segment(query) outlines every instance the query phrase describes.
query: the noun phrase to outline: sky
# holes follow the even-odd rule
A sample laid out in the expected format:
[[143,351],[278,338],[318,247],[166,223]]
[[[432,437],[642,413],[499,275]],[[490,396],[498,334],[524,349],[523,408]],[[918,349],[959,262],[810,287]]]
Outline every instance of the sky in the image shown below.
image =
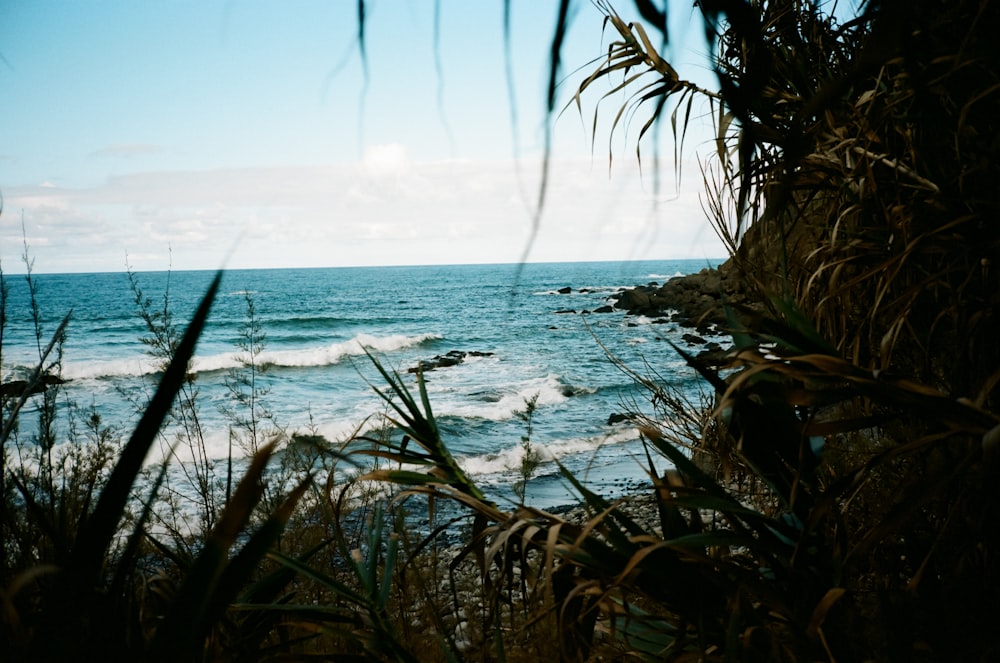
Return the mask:
[[[545,96],[552,31],[559,6],[555,0],[513,0],[508,84],[501,0],[440,0],[437,31],[432,0],[372,0],[366,4],[364,61],[358,46],[357,2],[345,0],[225,1],[5,0],[0,6],[0,264],[6,273],[24,272],[25,241],[38,273],[145,270],[480,263],[531,261],[716,258],[725,254],[702,210],[698,155],[712,152],[710,121],[698,110],[686,142],[678,189],[669,125],[660,132],[660,185],[655,184],[651,137],[644,138],[641,173],[635,154],[635,136],[647,116],[642,109],[611,137],[608,130],[624,97],[615,93],[598,108],[599,95],[588,95],[553,120],[550,180],[537,234],[531,242],[544,148]],[[558,106],[566,106],[611,40],[593,3],[577,0],[564,54]],[[712,87],[701,25],[684,3],[673,3],[669,58],[684,77]]]

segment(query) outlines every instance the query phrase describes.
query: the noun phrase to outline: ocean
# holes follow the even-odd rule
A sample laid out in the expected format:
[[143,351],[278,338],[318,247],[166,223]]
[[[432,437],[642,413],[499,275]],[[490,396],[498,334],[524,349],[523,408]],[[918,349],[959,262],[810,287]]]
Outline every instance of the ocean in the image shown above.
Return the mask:
[[[510,497],[520,458],[526,400],[536,398],[530,440],[544,460],[526,490],[530,502],[544,508],[567,502],[571,493],[553,459],[611,497],[644,475],[646,463],[635,427],[627,422],[608,424],[609,416],[633,407],[652,414],[645,390],[609,358],[609,353],[639,372],[671,384],[697,399],[700,381],[665,340],[679,341],[683,331],[675,325],[616,312],[583,314],[609,304],[608,297],[620,289],[695,272],[717,260],[652,261],[262,270],[228,270],[194,360],[200,417],[212,458],[220,460],[229,454],[232,398],[226,379],[240,366],[238,342],[250,297],[266,339],[257,362],[267,368],[257,385],[266,387],[265,405],[286,433],[315,431],[336,442],[370,426],[385,408],[371,385],[382,386],[363,348],[368,348],[415,389],[415,375],[407,370],[448,352],[468,353],[461,362],[425,373],[431,405],[448,445],[465,471],[498,500]],[[61,414],[92,411],[127,435],[137,418],[133,402],[153,392],[158,368],[141,339],[146,334],[126,272],[89,274],[35,274],[36,297],[43,334],[51,334],[67,312],[71,317],[62,356]],[[38,347],[25,277],[4,275],[9,291],[0,362],[4,382],[24,378],[38,360]],[[154,309],[162,309],[166,294],[175,323],[183,329],[214,274],[208,271],[138,272],[135,279]],[[21,439],[29,439],[37,396],[23,410]],[[68,417],[61,416],[56,430],[61,439],[70,439]]]

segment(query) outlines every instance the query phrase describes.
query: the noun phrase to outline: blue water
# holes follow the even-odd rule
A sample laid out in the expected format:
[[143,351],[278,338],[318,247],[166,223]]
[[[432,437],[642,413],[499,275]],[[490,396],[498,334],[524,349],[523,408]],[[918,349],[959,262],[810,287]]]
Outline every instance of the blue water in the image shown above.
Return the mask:
[[[415,378],[406,371],[416,363],[453,350],[493,353],[425,374],[430,400],[448,443],[467,472],[488,489],[503,493],[515,477],[524,422],[515,415],[530,397],[538,395],[531,440],[544,455],[606,487],[622,476],[640,476],[638,434],[628,425],[608,426],[608,416],[629,404],[651,412],[643,391],[609,359],[603,347],[642,373],[649,367],[662,379],[694,394],[698,381],[664,339],[679,340],[677,327],[615,313],[580,315],[604,305],[616,290],[701,270],[706,260],[492,265],[262,270],[227,271],[195,358],[201,418],[213,458],[227,455],[229,421],[221,410],[232,403],[225,383],[230,371],[239,366],[237,343],[249,293],[267,338],[258,362],[266,365],[267,406],[288,433],[312,427],[331,440],[342,440],[359,427],[363,429],[385,408],[368,383],[380,384],[361,346],[369,347],[412,386]],[[145,333],[126,273],[35,275],[43,332],[52,333],[66,312],[72,315],[63,351],[61,407],[96,408],[104,421],[128,431],[137,417],[128,399],[152,391],[157,368],[140,339]],[[37,360],[38,352],[25,279],[7,275],[10,290],[1,368],[4,380],[23,378]],[[139,286],[155,308],[162,308],[165,294],[176,322],[182,329],[214,275],[210,272],[137,273]],[[564,500],[566,489],[553,462],[545,462],[528,492],[541,505]],[[62,422],[59,434],[68,437],[68,424]],[[22,417],[31,420],[31,402]]]

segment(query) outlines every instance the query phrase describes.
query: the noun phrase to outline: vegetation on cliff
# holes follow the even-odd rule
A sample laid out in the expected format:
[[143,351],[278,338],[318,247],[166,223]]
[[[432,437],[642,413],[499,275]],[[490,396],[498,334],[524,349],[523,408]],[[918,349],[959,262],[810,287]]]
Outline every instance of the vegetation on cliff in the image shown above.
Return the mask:
[[[382,369],[386,427],[363,439],[367,473],[351,486],[394,485],[404,489],[388,503],[334,484],[332,466],[355,461],[317,436],[257,438],[265,423],[252,405],[241,420],[254,456],[244,478],[221,491],[204,481],[207,513],[202,531],[173,531],[155,506],[165,474],[149,476],[150,494],[134,496],[142,463],[176,395],[191,385],[186,366],[214,295],[210,290],[186,333],[163,339],[165,374],[134,434],[118,448],[97,417],[86,425],[89,456],[56,458],[43,419],[32,463],[11,464],[7,454],[20,407],[43,376],[57,373],[61,327],[47,348],[39,335],[39,370],[18,399],[3,399],[2,644],[12,657],[195,660],[302,659],[317,656],[395,660],[669,659],[674,660],[992,660],[1000,653],[990,627],[998,616],[997,445],[1000,435],[997,298],[1000,57],[993,40],[1000,26],[1000,8],[984,0],[870,2],[854,17],[839,19],[824,6],[798,0],[700,1],[720,80],[717,92],[682,82],[648,35],[665,32],[665,13],[647,0],[634,0],[647,25],[625,22],[602,1],[615,41],[580,90],[611,80],[611,95],[626,94],[625,111],[650,108],[649,124],[670,119],[680,138],[694,99],[709,101],[718,127],[716,159],[703,167],[708,217],[732,251],[729,265],[758,306],[728,305],[724,324],[734,348],[711,362],[689,358],[714,392],[707,408],[697,408],[651,376],[633,371],[659,414],[640,423],[648,454],[669,458],[677,471],[649,475],[651,519],[576,484],[584,511],[571,517],[520,505],[508,511],[490,502],[454,461],[420,378],[414,394],[399,376]],[[278,495],[263,473],[280,448],[293,461]],[[552,91],[569,2],[564,0],[554,42]],[[406,508],[419,501],[423,527],[404,519]],[[260,396],[246,380],[233,383],[244,399]],[[149,312],[150,332],[167,330],[164,318]],[[248,328],[249,372],[257,336]]]
[[[998,432],[997,271],[1000,236],[992,220],[997,206],[997,89],[1000,61],[990,43],[1000,12],[988,3],[868,3],[859,16],[842,24],[811,2],[706,3],[726,13],[717,53],[721,95],[717,161],[704,169],[709,214],[733,254],[727,269],[737,271],[763,311],[732,305],[727,326],[736,346],[723,363],[697,366],[717,388],[720,425],[697,443],[719,454],[720,466],[769,486],[766,495],[799,529],[787,570],[803,594],[781,596],[782,611],[751,589],[757,607],[781,618],[741,615],[736,632],[768,642],[772,657],[787,645],[798,618],[803,638],[784,656],[990,658],[996,649],[984,626],[996,616],[997,573],[989,558],[999,543],[989,524],[997,507],[993,445]],[[623,38],[621,54],[605,70],[641,61],[660,78],[659,97],[640,89],[636,103],[689,92],[638,29],[611,18]],[[732,586],[727,607],[746,593]]]

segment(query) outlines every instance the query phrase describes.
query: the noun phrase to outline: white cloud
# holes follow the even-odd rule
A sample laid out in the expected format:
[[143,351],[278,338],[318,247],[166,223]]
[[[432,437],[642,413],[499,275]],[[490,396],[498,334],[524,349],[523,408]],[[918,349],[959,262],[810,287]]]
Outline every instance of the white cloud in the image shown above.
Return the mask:
[[[8,213],[0,219],[0,247],[5,268],[18,262],[20,251],[20,214],[15,222],[8,210],[21,210],[30,236],[43,226],[48,243],[37,242],[36,268],[40,271],[121,270],[127,251],[136,269],[163,269],[165,264],[144,264],[141,256],[162,256],[172,247],[174,269],[216,268],[236,243],[229,267],[253,267],[511,261],[519,259],[528,240],[539,178],[538,163],[449,161],[420,163],[409,161],[401,144],[370,147],[362,163],[333,166],[231,169],[190,172],[149,172],[118,176],[92,188],[24,187],[5,190]],[[603,166],[564,162],[553,164],[540,232],[528,259],[537,260],[717,257],[723,253],[704,219],[695,193],[682,193],[676,201],[654,207],[634,168],[618,166],[610,178]]]
[[396,175],[405,171],[409,165],[406,147],[398,143],[368,146],[365,150],[363,160],[366,172],[375,176]]

